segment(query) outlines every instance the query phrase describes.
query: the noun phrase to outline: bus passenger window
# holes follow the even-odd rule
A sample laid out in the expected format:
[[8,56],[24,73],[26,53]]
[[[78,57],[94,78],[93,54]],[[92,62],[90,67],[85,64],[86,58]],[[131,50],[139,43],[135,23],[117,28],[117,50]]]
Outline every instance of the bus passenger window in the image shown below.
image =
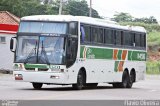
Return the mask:
[[92,27],[92,43],[97,43],[98,41],[98,28]]
[[145,47],[146,46],[145,41],[146,43],[145,39],[146,41],[145,34],[141,34],[141,47]]
[[103,43],[103,29],[101,28],[99,29],[98,38],[98,43]]
[[85,31],[83,26],[81,26],[80,29],[81,34],[80,37],[82,43],[84,43],[85,37]]
[[121,33],[120,31],[115,31],[116,41],[116,45],[122,45],[122,40],[121,42],[122,38]]
[[131,33],[126,31],[125,33],[124,31],[124,35],[123,44],[126,46],[133,46],[132,37]]
[[139,41],[141,41],[141,37],[139,33],[138,35],[136,32],[135,39],[135,45],[136,47],[140,47],[141,46],[141,42]]
[[[84,42],[86,43],[90,43],[90,26],[84,25],[83,24],[83,29],[81,30],[84,30]],[[82,35],[82,32],[81,33]]]
[[104,34],[105,40],[105,44],[114,44],[114,41],[113,30],[109,29],[105,29]]

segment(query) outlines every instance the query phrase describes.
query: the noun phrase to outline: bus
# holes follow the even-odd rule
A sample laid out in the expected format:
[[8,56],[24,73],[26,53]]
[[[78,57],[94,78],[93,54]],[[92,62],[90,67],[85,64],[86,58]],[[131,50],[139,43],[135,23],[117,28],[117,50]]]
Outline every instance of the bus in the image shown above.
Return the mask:
[[86,87],[97,87],[98,83],[107,83],[112,85],[117,88],[131,88],[134,82],[145,79],[146,65],[147,52],[146,45],[147,45],[146,38],[146,31],[143,27],[137,26],[122,26],[115,22],[107,20],[81,16],[61,15],[36,15],[34,16],[30,16],[22,17],[20,23],[19,29],[16,37],[12,38],[10,42],[10,49],[14,54],[14,70],[13,74],[16,81],[28,82],[32,83],[34,89],[41,89],[43,84],[67,85],[71,85],[75,89],[80,90]]

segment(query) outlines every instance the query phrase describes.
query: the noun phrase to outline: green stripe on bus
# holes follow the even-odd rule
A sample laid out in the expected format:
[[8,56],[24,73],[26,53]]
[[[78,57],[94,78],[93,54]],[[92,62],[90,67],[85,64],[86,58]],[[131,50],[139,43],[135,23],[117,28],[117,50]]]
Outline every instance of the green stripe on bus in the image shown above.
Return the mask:
[[[81,46],[80,54],[80,58],[84,58],[83,55],[85,55],[87,59],[108,59],[113,60],[113,54],[114,56],[113,51],[114,49],[101,48],[97,48]],[[133,51],[128,51],[128,57],[127,59],[131,61],[146,61],[147,55],[147,53],[142,51],[135,51],[131,50]],[[122,50],[119,50],[117,55],[117,59],[120,60],[122,60]],[[85,53],[84,50],[87,50]]]
[[83,57],[84,46],[81,46],[80,51],[80,58],[84,58]]
[[128,60],[135,61],[146,61],[147,55],[147,53],[146,52],[136,51],[129,51],[128,54]]
[[121,60],[122,52],[122,50],[119,50],[118,53],[118,57],[117,55],[118,60]]
[[[100,48],[96,49],[98,48],[89,48],[87,52],[87,58],[90,58],[90,56],[94,56],[95,59],[104,59],[104,55],[103,52],[104,54],[104,49]],[[90,52],[90,50],[91,50],[91,51]]]
[[49,67],[46,65],[37,65],[29,64],[25,64],[24,67],[27,68],[41,68],[44,69]]
[[118,69],[119,61],[115,61],[114,71],[117,72],[118,72]]
[[[109,49],[97,48],[93,48],[87,47],[86,56],[87,59],[92,59],[90,58],[94,59],[92,58],[97,59],[112,59],[113,55],[113,49]],[[82,45],[80,52],[80,58],[83,58],[84,53],[83,55],[85,47],[83,46]]]
[[104,59],[112,59],[113,57],[113,49],[104,49],[104,54],[103,52],[104,56]]

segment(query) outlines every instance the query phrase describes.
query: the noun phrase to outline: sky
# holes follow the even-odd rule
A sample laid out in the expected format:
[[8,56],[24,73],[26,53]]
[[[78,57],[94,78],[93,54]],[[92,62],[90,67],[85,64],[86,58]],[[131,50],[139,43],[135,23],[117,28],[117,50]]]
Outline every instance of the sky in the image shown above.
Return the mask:
[[[115,13],[118,12],[123,12],[128,13],[134,17],[137,18],[147,17],[154,16],[160,23],[160,0],[92,0],[92,7],[97,10],[100,16],[102,16],[112,18]],[[90,0],[86,0],[88,3],[89,5]]]

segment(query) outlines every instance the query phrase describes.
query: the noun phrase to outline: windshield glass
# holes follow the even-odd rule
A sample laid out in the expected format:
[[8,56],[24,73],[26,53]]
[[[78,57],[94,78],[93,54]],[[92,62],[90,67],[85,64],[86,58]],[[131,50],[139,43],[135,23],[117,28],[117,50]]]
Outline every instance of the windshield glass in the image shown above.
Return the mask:
[[60,37],[38,36],[18,36],[18,43],[17,47],[16,56],[15,62],[27,63],[46,64],[64,64],[65,50],[64,41],[65,43],[65,39],[64,37]]
[[38,36],[19,36],[18,38],[18,42],[16,54],[16,62],[25,62],[25,61],[30,54],[30,58],[32,59],[28,59],[34,63],[36,62],[36,58],[32,58],[35,57],[37,52],[36,53],[37,48],[35,47],[38,45],[36,45],[38,42]]
[[39,57],[39,61],[40,63],[44,63],[45,61],[53,64],[60,64],[64,63],[64,58],[65,54],[64,49],[64,38],[62,37],[40,37],[39,48],[39,55],[38,53]]
[[62,34],[66,34],[67,32],[67,23],[49,22],[51,23],[47,22],[26,22],[28,21],[24,22],[23,21],[20,23],[19,32],[35,33],[51,33]]

